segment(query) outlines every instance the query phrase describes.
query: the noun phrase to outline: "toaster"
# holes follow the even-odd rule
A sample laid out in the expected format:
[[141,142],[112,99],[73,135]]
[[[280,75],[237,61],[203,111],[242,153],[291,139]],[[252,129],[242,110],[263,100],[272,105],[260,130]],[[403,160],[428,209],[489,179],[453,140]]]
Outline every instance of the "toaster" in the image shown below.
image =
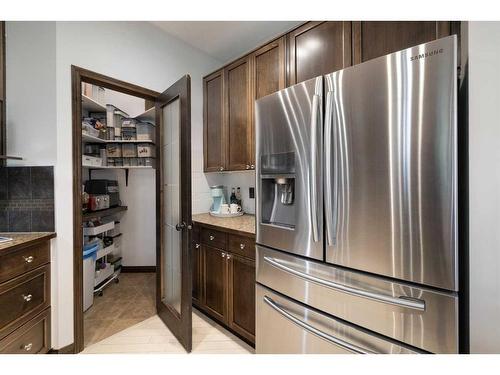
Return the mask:
[[110,207],[110,202],[109,195],[105,194],[99,195],[90,194],[89,197],[89,202],[88,206],[90,211],[96,211],[106,209]]

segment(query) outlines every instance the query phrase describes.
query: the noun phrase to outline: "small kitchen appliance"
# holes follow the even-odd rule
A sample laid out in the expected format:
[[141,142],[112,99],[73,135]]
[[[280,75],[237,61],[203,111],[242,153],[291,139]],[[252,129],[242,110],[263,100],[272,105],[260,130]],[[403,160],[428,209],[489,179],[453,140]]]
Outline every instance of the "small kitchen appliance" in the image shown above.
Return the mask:
[[221,212],[221,206],[226,203],[224,192],[224,186],[222,185],[217,185],[215,186],[211,186],[210,188],[213,201],[212,205],[210,209],[210,213],[215,214],[220,214]]

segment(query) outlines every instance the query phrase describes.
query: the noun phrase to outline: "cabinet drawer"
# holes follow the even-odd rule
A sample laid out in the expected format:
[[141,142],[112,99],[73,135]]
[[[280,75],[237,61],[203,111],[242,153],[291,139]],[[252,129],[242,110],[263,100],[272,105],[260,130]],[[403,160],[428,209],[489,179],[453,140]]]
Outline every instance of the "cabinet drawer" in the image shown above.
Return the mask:
[[50,302],[50,265],[46,265],[37,269],[4,283],[0,285],[0,338],[2,338],[10,333],[49,306]]
[[223,232],[211,229],[206,228],[202,228],[201,233],[201,242],[212,247],[224,250],[226,249],[226,241],[227,235]]
[[45,242],[27,247],[0,257],[0,283],[1,283],[19,275],[23,274],[50,262],[50,241]]
[[0,341],[0,353],[7,354],[30,354],[47,353],[50,348],[50,308],[45,310],[41,313],[8,336]]
[[233,235],[228,235],[228,251],[243,256],[253,259],[255,259],[255,243],[253,239],[248,237]]

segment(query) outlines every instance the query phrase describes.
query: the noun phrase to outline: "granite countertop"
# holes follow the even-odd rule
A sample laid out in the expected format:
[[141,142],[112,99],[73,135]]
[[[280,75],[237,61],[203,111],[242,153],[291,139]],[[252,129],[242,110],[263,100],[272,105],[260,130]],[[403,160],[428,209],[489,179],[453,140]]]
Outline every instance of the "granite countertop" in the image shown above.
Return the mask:
[[192,215],[192,221],[202,224],[205,224],[237,232],[241,232],[250,234],[255,235],[255,215],[245,214],[239,217],[227,218],[222,218],[214,217],[207,213],[199,214]]
[[11,251],[33,244],[49,240],[52,238],[56,237],[56,233],[52,232],[0,232],[0,237],[6,237],[14,239],[7,242],[0,242],[0,253],[4,252]]

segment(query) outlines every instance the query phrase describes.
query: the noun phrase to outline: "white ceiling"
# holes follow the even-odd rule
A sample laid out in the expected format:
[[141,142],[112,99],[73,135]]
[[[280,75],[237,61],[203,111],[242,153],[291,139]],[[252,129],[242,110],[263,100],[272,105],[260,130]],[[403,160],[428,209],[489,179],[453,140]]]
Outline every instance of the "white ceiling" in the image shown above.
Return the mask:
[[223,63],[227,62],[258,46],[262,43],[288,30],[301,23],[297,21],[154,21],[152,23],[163,30],[196,48],[203,51]]

